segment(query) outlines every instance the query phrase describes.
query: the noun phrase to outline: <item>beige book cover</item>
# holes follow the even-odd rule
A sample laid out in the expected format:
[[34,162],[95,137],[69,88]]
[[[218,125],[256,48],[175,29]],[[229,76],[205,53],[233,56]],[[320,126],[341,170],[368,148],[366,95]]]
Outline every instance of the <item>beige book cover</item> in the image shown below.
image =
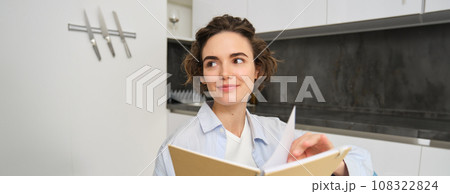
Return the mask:
[[239,164],[222,159],[209,156],[195,152],[173,145],[169,145],[169,149],[176,176],[256,176],[260,175],[269,176],[327,176],[331,175],[351,148],[347,146],[337,148],[300,160],[265,169],[259,169]]

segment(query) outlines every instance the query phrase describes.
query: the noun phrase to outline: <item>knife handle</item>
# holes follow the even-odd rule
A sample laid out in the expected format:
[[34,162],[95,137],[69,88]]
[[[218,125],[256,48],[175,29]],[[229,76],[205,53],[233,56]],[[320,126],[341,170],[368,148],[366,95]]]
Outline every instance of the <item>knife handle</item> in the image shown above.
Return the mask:
[[127,44],[126,41],[123,41],[124,46],[125,48],[126,54],[128,58],[131,58],[131,53]]
[[92,45],[97,57],[99,61],[101,61],[101,57],[99,52],[97,44],[95,40],[96,39],[91,39],[90,41]]
[[112,45],[112,42],[110,41],[107,43],[113,57],[115,57],[115,54],[114,49]]
[[95,45],[93,45],[93,48],[99,61],[101,61],[101,57],[97,46]]

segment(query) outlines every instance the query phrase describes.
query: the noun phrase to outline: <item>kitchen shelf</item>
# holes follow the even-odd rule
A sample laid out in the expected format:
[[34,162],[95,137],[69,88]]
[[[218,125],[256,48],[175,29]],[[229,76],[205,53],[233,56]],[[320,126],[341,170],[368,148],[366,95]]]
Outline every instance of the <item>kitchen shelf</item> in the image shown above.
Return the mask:
[[169,41],[167,42],[176,43],[181,42],[183,44],[189,44],[189,45],[196,40],[192,38],[182,37],[172,37],[168,36],[167,40]]
[[362,32],[379,30],[383,30],[401,28],[419,26],[446,23],[450,23],[450,10],[446,10],[444,11],[433,12],[421,14],[416,14],[386,18],[346,23],[335,24],[303,28],[293,29],[282,31],[276,31],[260,33],[256,35],[266,41],[277,39],[278,40],[321,36],[341,34]]

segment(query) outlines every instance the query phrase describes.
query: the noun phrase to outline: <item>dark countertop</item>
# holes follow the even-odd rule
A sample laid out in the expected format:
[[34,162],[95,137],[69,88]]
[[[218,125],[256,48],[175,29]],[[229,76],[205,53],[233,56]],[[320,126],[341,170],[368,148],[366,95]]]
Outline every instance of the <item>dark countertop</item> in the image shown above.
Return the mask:
[[[450,120],[444,120],[417,118],[384,115],[364,113],[347,112],[304,109],[297,107],[296,114],[296,124],[310,125],[356,131],[393,135],[405,137],[417,138],[450,142]],[[292,109],[292,105],[284,104],[260,104],[247,108],[251,113],[263,116],[272,116],[277,117],[286,122]],[[172,104],[168,103],[166,108],[173,110],[178,110],[192,112],[194,115],[199,110],[200,106],[193,106],[182,104]]]

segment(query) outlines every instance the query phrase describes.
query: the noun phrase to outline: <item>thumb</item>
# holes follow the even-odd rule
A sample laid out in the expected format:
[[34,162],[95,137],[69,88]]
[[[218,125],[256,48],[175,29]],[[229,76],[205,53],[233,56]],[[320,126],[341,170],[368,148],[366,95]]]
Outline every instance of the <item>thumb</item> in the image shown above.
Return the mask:
[[295,161],[295,158],[290,154],[288,154],[287,163],[289,163]]

